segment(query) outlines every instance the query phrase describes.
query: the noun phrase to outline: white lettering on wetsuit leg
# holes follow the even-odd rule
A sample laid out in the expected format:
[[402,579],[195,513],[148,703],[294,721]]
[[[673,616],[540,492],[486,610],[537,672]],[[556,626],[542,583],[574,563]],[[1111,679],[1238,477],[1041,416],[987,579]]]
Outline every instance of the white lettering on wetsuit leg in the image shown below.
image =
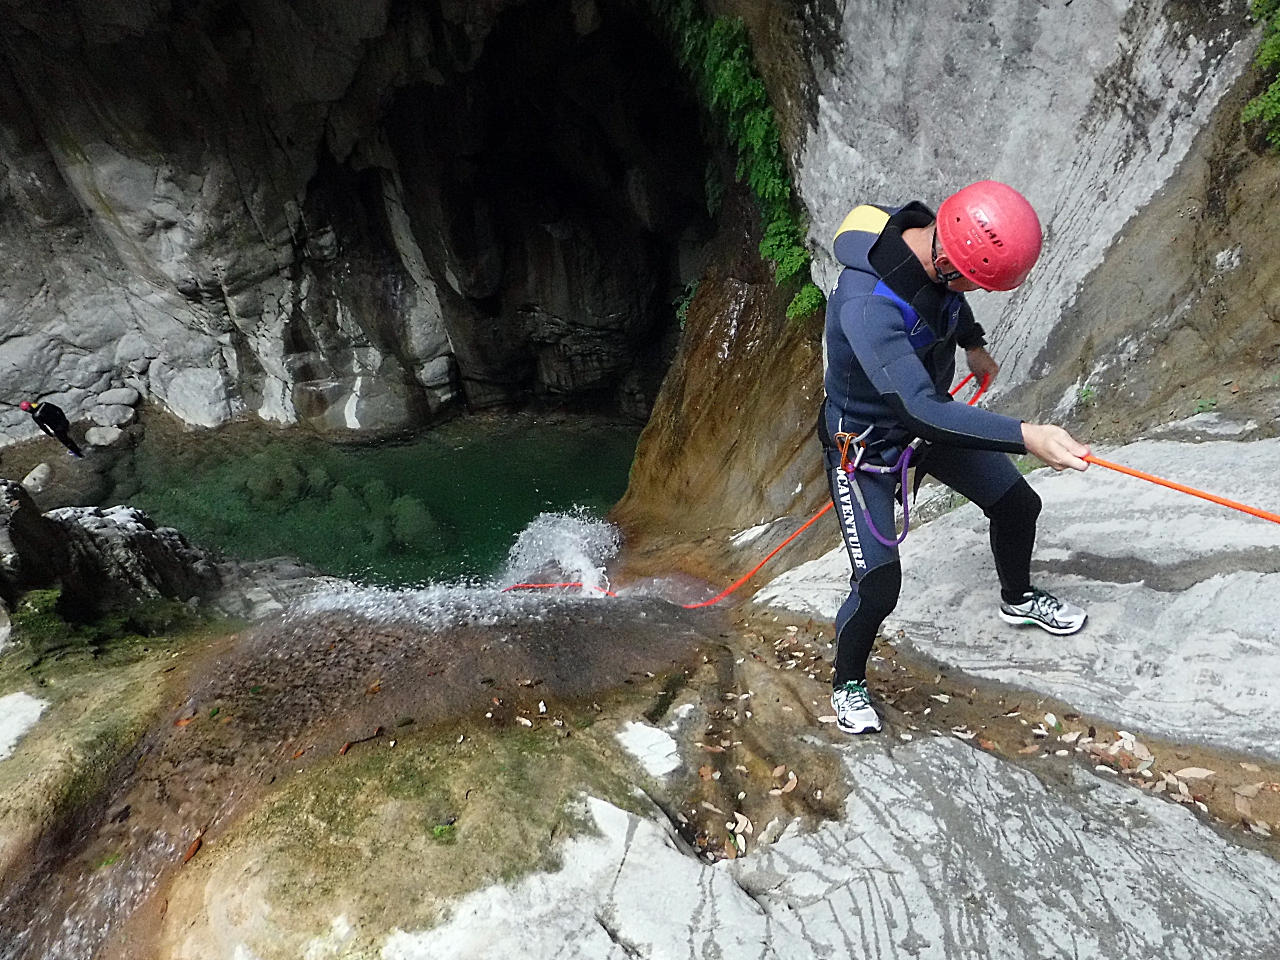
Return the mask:
[[840,511],[845,539],[849,551],[857,568],[866,571],[866,564],[857,531],[855,519],[853,497],[850,487],[851,480],[844,470],[837,469],[837,485],[838,497],[837,506]]

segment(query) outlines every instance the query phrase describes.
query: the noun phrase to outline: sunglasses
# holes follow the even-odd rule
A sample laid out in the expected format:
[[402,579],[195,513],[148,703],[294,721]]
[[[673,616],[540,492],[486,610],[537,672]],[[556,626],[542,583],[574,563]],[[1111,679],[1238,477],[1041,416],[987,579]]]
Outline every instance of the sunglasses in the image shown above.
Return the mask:
[[[938,267],[938,259],[940,254],[937,234],[936,229],[932,239],[932,256],[933,266],[937,275],[938,282],[945,283],[950,283],[962,279],[964,275],[962,271],[954,270],[945,272]],[[945,250],[941,252],[945,256]]]

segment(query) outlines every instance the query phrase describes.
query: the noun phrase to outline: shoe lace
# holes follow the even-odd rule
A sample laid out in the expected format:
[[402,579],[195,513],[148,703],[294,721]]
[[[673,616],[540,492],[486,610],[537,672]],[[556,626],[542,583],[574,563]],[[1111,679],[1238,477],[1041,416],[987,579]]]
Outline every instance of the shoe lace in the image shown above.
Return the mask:
[[869,694],[864,685],[854,681],[847,681],[834,691],[834,697],[838,707],[851,710],[865,709],[871,705]]
[[1044,614],[1055,616],[1062,611],[1064,604],[1049,592],[1032,587],[1030,598],[1033,608]]

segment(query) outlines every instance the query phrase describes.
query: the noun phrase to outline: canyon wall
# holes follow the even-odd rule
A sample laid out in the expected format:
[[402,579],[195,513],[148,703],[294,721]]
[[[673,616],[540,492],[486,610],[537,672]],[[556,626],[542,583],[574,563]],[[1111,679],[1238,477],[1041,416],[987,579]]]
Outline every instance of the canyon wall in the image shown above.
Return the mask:
[[15,407],[20,398],[51,398],[76,419],[94,413],[103,390],[129,385],[192,425],[215,426],[241,414],[332,431],[391,430],[425,424],[456,400],[475,408],[537,399],[645,416],[673,347],[671,295],[696,274],[701,236],[708,229],[698,112],[665,48],[632,6],[580,0],[469,3],[380,0],[294,4],[286,0],[82,3],[44,0],[0,5],[0,397],[0,431],[12,440],[36,429]]

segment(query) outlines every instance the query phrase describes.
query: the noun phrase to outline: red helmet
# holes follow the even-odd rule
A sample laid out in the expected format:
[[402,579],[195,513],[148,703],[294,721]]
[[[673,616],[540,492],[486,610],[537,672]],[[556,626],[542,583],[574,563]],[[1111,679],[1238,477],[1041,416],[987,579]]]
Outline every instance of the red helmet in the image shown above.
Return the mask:
[[1024,281],[1039,257],[1043,236],[1039,219],[1028,201],[1018,191],[1003,183],[987,180],[966,187],[944,200],[938,210],[936,234],[942,250],[964,277],[988,291],[1006,291],[1015,289]]
[[28,401],[25,400],[20,402],[19,406],[21,410],[25,412],[29,412],[32,408],[32,404]]

